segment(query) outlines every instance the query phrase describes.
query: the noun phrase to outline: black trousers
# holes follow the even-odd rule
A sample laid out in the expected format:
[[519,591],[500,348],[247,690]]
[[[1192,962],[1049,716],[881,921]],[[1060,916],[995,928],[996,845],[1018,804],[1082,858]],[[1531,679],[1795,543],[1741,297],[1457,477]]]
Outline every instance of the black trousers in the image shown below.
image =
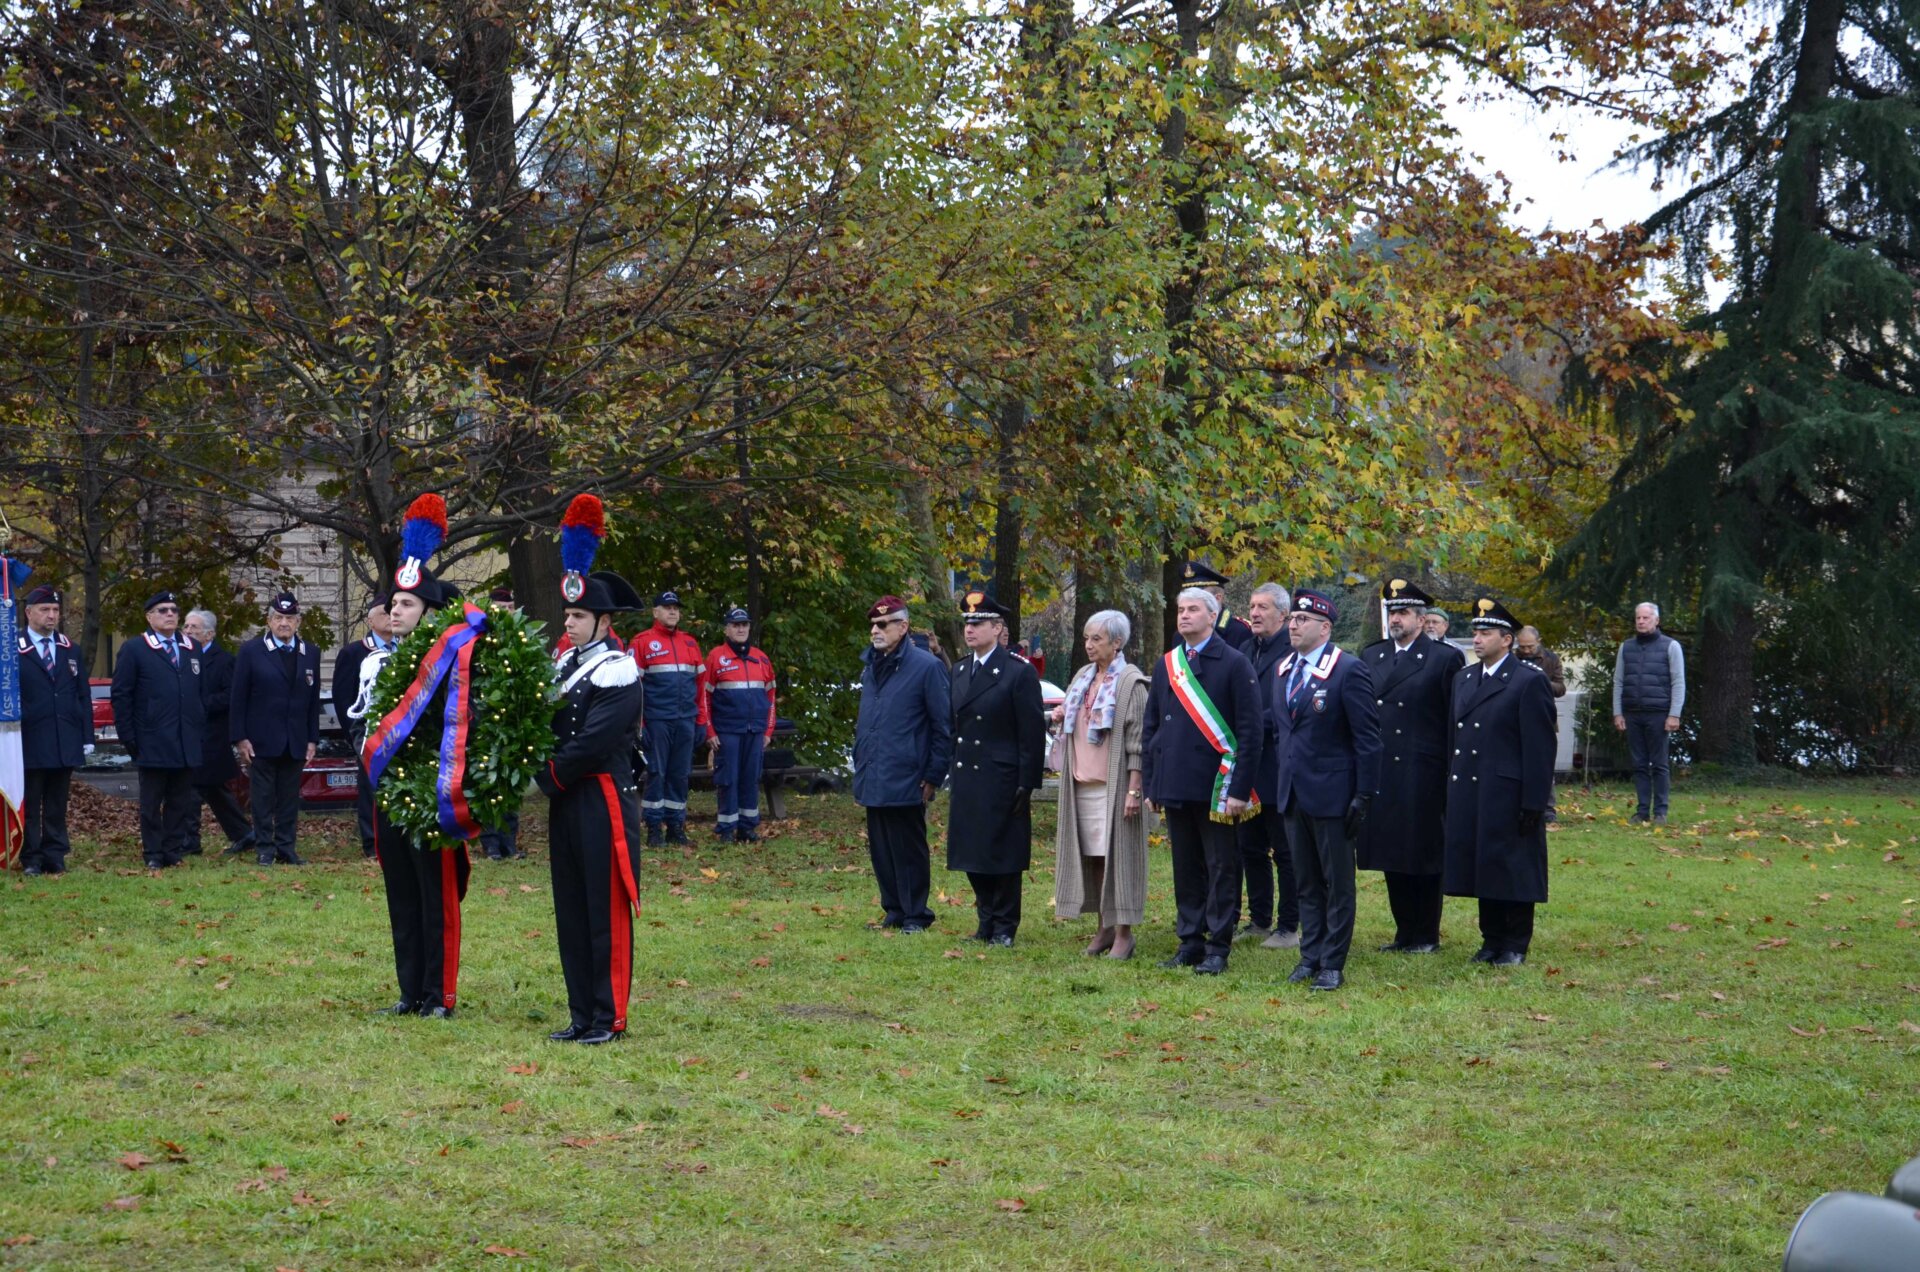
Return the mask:
[[1669,812],[1671,735],[1665,730],[1665,712],[1629,712],[1625,713],[1628,747],[1634,774],[1637,802],[1636,813],[1640,816],[1666,816]]
[[517,810],[506,815],[500,827],[483,831],[478,839],[489,858],[512,857],[517,851],[517,836],[520,818]]
[[465,844],[434,850],[421,849],[376,813],[376,850],[385,883],[400,999],[423,1007],[455,1007],[461,940],[461,906],[472,870]]
[[983,939],[1001,936],[1011,938],[1016,934],[1021,917],[1023,873],[999,874],[970,872],[966,875],[975,894],[978,923],[976,935]]
[[1535,903],[1527,902],[1480,899],[1479,904],[1479,922],[1485,947],[1497,954],[1510,952],[1524,954],[1528,952],[1533,932]]
[[[356,760],[358,787],[356,801],[356,818],[359,837],[364,856],[371,857],[375,855],[374,793],[363,763]],[[356,754],[359,745],[356,741]]]
[[1208,804],[1195,802],[1165,804],[1163,811],[1171,848],[1176,912],[1176,933],[1182,954],[1198,953],[1225,958],[1230,953],[1241,886],[1241,858],[1234,824],[1211,821]]
[[1384,870],[1389,906],[1395,922],[1395,943],[1404,946],[1439,943],[1443,905],[1442,876],[1438,874],[1414,874]]
[[294,860],[300,786],[305,756],[286,756],[264,757],[256,754],[250,765],[250,803],[253,815],[256,852],[271,853],[279,860]]
[[868,807],[866,813],[870,857],[879,889],[887,926],[930,926],[935,918],[927,903],[930,884],[930,862],[924,804],[896,807]]
[[1291,806],[1283,815],[1300,897],[1301,934],[1300,961],[1316,969],[1343,971],[1351,945],[1356,913],[1356,871],[1353,849],[1347,838],[1343,817],[1310,817]]
[[[1236,829],[1242,858],[1246,903],[1245,917],[1257,925],[1289,933],[1299,927],[1299,909],[1297,891],[1281,813],[1263,804],[1259,815],[1238,823]],[[1236,909],[1235,927],[1242,913]]]
[[201,821],[200,810],[202,806],[211,811],[217,823],[231,845],[245,845],[254,839],[251,820],[224,781],[194,786],[196,807],[189,824],[188,841],[190,849],[198,850],[201,838]]
[[22,867],[36,867],[47,873],[59,873],[65,870],[65,859],[70,849],[67,816],[72,769],[66,768],[26,769],[22,812],[25,819]]
[[633,920],[639,909],[638,884],[644,835],[639,791],[630,772],[585,775],[550,800],[550,866],[558,943],[572,1027],[623,1032],[627,1026],[633,959]]
[[188,828],[199,810],[191,780],[192,768],[141,767],[139,771],[139,803],[143,861],[148,865],[169,866],[179,864],[185,855]]

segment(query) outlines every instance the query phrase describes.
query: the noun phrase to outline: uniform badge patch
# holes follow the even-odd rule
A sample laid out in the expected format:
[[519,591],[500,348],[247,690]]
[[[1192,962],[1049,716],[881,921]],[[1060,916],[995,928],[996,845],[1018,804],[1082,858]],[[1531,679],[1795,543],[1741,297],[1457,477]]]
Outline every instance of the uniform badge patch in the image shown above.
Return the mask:
[[1327,691],[1323,689],[1315,691],[1312,704],[1313,710],[1317,713],[1324,713],[1326,709]]
[[562,588],[563,598],[570,602],[577,602],[584,596],[585,588],[585,581],[579,573],[574,571],[570,571],[563,577]]
[[395,578],[396,584],[403,589],[409,589],[417,586],[421,580],[421,567],[419,561],[409,558],[397,570]]
[[195,658],[190,660],[192,673],[196,675],[200,674],[200,663],[199,659]]

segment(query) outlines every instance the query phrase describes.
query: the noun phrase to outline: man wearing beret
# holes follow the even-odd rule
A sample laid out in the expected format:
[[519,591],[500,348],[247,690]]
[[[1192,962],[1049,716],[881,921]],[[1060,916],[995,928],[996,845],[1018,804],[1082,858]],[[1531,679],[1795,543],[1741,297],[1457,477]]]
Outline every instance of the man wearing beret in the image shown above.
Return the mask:
[[1241,885],[1241,865],[1235,824],[1245,817],[1256,798],[1252,787],[1261,762],[1264,727],[1253,666],[1216,631],[1219,600],[1200,588],[1186,588],[1176,598],[1177,643],[1154,665],[1142,729],[1142,778],[1150,809],[1164,813],[1172,855],[1178,949],[1162,968],[1191,967],[1197,975],[1217,975],[1227,970]]
[[295,849],[300,786],[304,769],[314,756],[319,738],[320,655],[318,649],[298,636],[299,606],[293,594],[282,592],[268,606],[266,634],[239,646],[230,698],[230,738],[249,773],[257,864],[305,864]]
[[1455,675],[1451,709],[1452,741],[1446,815],[1444,888],[1447,895],[1478,897],[1482,943],[1472,960],[1508,967],[1524,963],[1533,931],[1535,905],[1547,899],[1547,839],[1544,816],[1551,793],[1556,743],[1554,702],[1546,678],[1510,655],[1520,623],[1494,597],[1476,599],[1471,616],[1476,663]]
[[202,653],[196,642],[179,633],[180,607],[174,592],[162,590],[150,596],[144,606],[149,630],[122,643],[115,660],[111,696],[117,735],[138,769],[142,850],[145,867],[156,870],[180,864],[186,851],[189,819],[197,814],[198,802],[191,782],[203,755],[204,705],[201,691]]
[[1045,749],[1044,709],[1035,668],[1000,644],[1009,610],[977,590],[966,595],[963,604],[964,639],[969,653],[950,670],[954,745],[950,790],[948,869],[965,871],[974,892],[978,922],[974,938],[996,946],[1012,947],[1020,921],[1022,877],[1031,864],[1031,796],[1042,786]]
[[925,931],[935,918],[927,903],[930,880],[930,858],[926,829],[926,807],[946,776],[953,746],[948,671],[936,657],[907,639],[910,627],[907,605],[897,596],[887,595],[869,609],[870,646],[865,652],[852,761],[854,799],[865,809],[870,856],[884,912],[882,925],[910,934]]
[[1313,990],[1329,991],[1341,988],[1355,921],[1356,898],[1354,842],[1369,816],[1370,801],[1377,790],[1380,748],[1376,702],[1367,666],[1330,641],[1337,610],[1329,597],[1304,588],[1294,592],[1288,624],[1293,653],[1277,666],[1267,685],[1277,758],[1276,798],[1282,812],[1299,898],[1301,921],[1300,961],[1288,978],[1290,982],[1310,981]]
[[1392,578],[1382,586],[1382,602],[1388,614],[1389,637],[1366,647],[1359,655],[1371,674],[1378,711],[1382,749],[1379,793],[1356,846],[1358,868],[1382,871],[1396,933],[1382,951],[1430,955],[1438,950],[1443,903],[1441,887],[1451,725],[1449,710],[1454,680],[1465,660],[1458,648],[1425,635],[1422,623],[1432,597],[1405,578]]
[[24,602],[26,629],[18,638],[21,702],[21,729],[25,785],[22,809],[25,820],[22,866],[27,876],[64,874],[69,847],[67,812],[71,775],[93,748],[92,714],[89,685],[72,642],[59,629],[63,599],[57,589],[44,584],[29,591]]

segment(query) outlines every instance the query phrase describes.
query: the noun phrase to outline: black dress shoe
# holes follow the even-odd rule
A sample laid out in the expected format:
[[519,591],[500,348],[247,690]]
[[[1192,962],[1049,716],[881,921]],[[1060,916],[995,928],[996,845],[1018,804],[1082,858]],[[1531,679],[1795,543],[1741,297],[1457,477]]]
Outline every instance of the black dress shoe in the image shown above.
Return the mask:
[[290,851],[280,860],[285,864],[295,866],[303,866],[309,863],[295,852]]
[[1219,954],[1207,956],[1193,968],[1195,975],[1219,975],[1227,969],[1227,959]]
[[183,854],[194,856],[203,855],[203,846],[199,844],[192,844],[183,849]]
[[1315,991],[1330,991],[1339,989],[1343,983],[1343,972],[1335,969],[1322,969],[1315,974],[1310,988]]
[[455,1009],[439,1005],[427,1006],[423,1004],[419,1010],[419,1014],[426,1018],[437,1019],[452,1019],[455,1015]]
[[1287,983],[1298,983],[1310,980],[1316,975],[1317,969],[1305,962],[1301,962],[1290,972],[1287,978]]
[[899,930],[902,934],[909,935],[924,933],[927,929],[927,925],[911,923],[905,923],[900,926]]
[[1014,937],[1007,934],[999,934],[988,938],[987,943],[993,946],[1007,948],[1014,947]]
[[1381,945],[1377,947],[1379,952],[1407,952],[1410,947],[1397,940],[1390,942]]
[[580,1026],[571,1024],[562,1030],[550,1032],[548,1037],[551,1041],[563,1043],[578,1041],[581,1037],[590,1031]]
[[155,858],[147,858],[144,862],[144,868],[151,871],[158,871],[164,869],[166,864],[163,860]]
[[275,855],[271,852],[261,852],[256,855],[256,864],[263,867],[275,864]]
[[666,832],[666,843],[670,845],[690,845],[691,841],[686,832],[684,826],[672,826]]
[[1181,950],[1156,965],[1163,969],[1175,969],[1195,966],[1202,961],[1202,956],[1197,952]]
[[1503,951],[1493,957],[1491,961],[1494,966],[1515,966],[1522,965],[1526,962],[1525,954],[1518,951]]
[[989,940],[990,935],[985,929],[977,929],[972,933],[968,934],[964,939],[983,943]]
[[1470,961],[1478,963],[1490,963],[1494,961],[1496,954],[1490,947],[1483,945],[1471,957]]
[[646,832],[646,847],[657,847],[664,846],[665,841],[663,827],[656,825],[649,825]]
[[373,1010],[372,1014],[396,1015],[403,1015],[414,1014],[417,1010],[417,1004],[403,1000],[391,1006]]
[[230,843],[228,847],[222,851],[222,856],[236,856],[253,850],[253,842],[250,838]]
[[1441,947],[1436,943],[1419,943],[1401,947],[1400,952],[1408,954],[1424,955],[1437,953]]
[[45,873],[38,864],[26,866],[23,870],[24,877],[38,877]]
[[591,1029],[581,1033],[574,1041],[583,1046],[594,1046],[608,1044],[616,1041],[623,1035],[615,1032],[603,1029]]

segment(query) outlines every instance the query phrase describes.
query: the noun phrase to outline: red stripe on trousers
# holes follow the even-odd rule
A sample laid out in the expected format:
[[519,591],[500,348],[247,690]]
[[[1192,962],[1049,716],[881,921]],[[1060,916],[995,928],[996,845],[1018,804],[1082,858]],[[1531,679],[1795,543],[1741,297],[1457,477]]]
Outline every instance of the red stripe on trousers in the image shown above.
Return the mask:
[[441,907],[443,954],[442,1005],[450,1010],[455,1007],[461,940],[461,908],[456,855],[459,848],[432,850],[441,862]]
[[639,905],[636,882],[632,877],[627,835],[616,786],[610,774],[597,775],[608,810],[611,846],[610,878],[609,882],[610,958],[609,977],[615,1005],[614,1032],[625,1031],[631,979],[632,914],[638,912]]

